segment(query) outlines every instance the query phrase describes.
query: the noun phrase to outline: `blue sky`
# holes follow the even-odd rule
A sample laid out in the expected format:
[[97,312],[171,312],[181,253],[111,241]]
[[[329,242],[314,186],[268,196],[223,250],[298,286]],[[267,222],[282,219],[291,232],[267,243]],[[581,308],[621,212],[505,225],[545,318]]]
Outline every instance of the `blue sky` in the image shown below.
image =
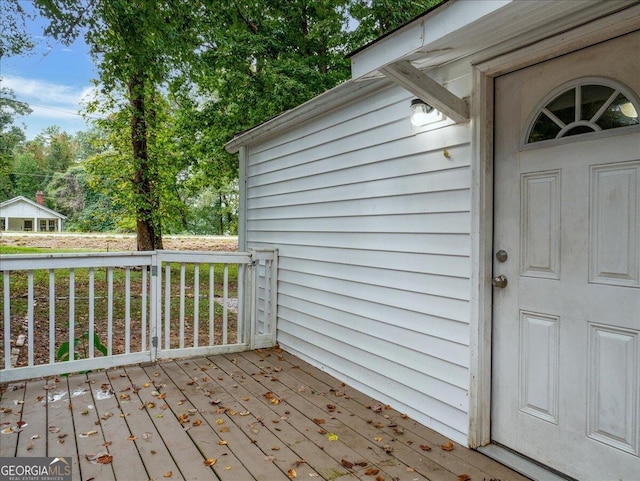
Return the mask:
[[88,52],[88,48],[81,39],[68,47],[42,36],[44,21],[30,22],[27,26],[36,43],[36,47],[31,55],[19,57],[0,58],[0,74],[2,86],[12,90],[18,100],[28,103],[33,111],[30,115],[17,118],[15,124],[20,126],[25,125],[27,138],[32,139],[44,129],[54,124],[70,134],[89,128],[78,112],[82,109],[82,99],[91,98],[93,87],[90,80],[98,76]]

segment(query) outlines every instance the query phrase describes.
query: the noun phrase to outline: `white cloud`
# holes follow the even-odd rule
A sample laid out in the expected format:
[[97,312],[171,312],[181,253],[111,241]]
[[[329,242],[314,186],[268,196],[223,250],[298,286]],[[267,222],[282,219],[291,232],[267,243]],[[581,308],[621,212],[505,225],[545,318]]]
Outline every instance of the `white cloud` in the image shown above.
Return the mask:
[[12,90],[18,100],[28,103],[32,111],[30,115],[20,116],[16,123],[17,125],[24,124],[27,139],[32,139],[45,128],[54,125],[69,133],[74,133],[80,130],[86,130],[88,126],[80,113],[87,101],[94,97],[95,87],[91,85],[77,87],[46,81],[18,76],[6,75],[2,77],[2,86]]
[[17,76],[5,75],[2,79],[3,86],[12,90],[18,99],[22,100],[29,103],[52,106],[57,106],[65,109],[78,110],[82,96],[88,87],[80,88],[68,85],[64,85],[36,79],[25,78]]

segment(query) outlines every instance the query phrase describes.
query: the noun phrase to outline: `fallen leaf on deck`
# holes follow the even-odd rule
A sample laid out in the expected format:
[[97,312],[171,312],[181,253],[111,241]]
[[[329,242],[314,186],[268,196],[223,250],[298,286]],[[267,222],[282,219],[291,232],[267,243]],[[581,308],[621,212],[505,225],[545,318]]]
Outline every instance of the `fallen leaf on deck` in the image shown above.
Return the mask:
[[230,431],[231,430],[227,427],[224,427],[219,430],[220,433],[226,433]]
[[246,411],[242,411],[238,414],[241,416],[247,416],[251,414],[250,412],[245,410]]
[[270,400],[274,398],[274,395],[271,391],[267,392],[263,395],[266,399]]
[[384,476],[380,475],[379,475],[376,477],[376,481],[385,481],[385,480]]
[[108,442],[104,442],[102,445],[102,446],[107,447],[111,445],[113,443],[110,441],[106,441]]
[[374,476],[378,474],[379,473],[379,469],[375,468],[368,468],[364,473],[365,475],[370,476]]
[[172,471],[169,471],[163,474],[165,475],[162,475],[166,478],[172,477]]
[[276,398],[274,398],[270,400],[271,404],[278,405],[280,403],[280,399]]
[[14,432],[12,428],[10,427],[4,429],[0,432],[3,434],[10,434]]
[[160,396],[160,392],[156,390],[155,390],[151,392],[151,395],[156,397]]
[[29,442],[26,448],[27,451],[29,451],[33,449],[34,445],[31,441],[30,444]]
[[128,436],[127,439],[129,441],[133,441],[137,439],[137,436],[132,434],[133,435]]
[[250,398],[246,396],[242,398],[243,402],[244,400],[245,402],[250,400]]
[[377,442],[381,442],[383,438],[379,436],[378,436],[373,439]]
[[182,424],[188,423],[189,421],[189,416],[187,413],[183,413],[178,416],[178,421]]
[[426,445],[421,445],[419,446],[421,450],[426,451],[431,451],[432,448],[430,446]]
[[338,440],[338,436],[336,434],[332,433],[328,433],[327,436],[328,440],[331,441],[336,441]]
[[143,387],[146,388],[150,387],[150,383],[145,383],[144,382]]
[[49,426],[48,430],[52,433],[58,433],[60,430],[61,429],[55,426]]
[[220,418],[215,421],[215,424],[219,425],[224,424],[225,420]]
[[12,412],[12,408],[2,407],[0,407],[0,413],[10,413]]
[[472,478],[469,475],[465,474],[461,474],[457,476],[458,481],[468,481]]
[[272,462],[276,460],[276,457],[274,456],[267,456],[263,459],[266,461],[268,461]]
[[451,441],[447,441],[446,443],[441,446],[441,449],[447,451],[452,451],[454,448],[454,446],[452,442]]
[[406,470],[408,472],[415,472],[415,468],[411,467],[407,467]]
[[196,420],[192,423],[194,427],[195,426],[198,426],[202,424],[202,421],[200,420]]
[[158,399],[161,399],[162,400],[166,398],[166,393],[161,393],[158,395]]
[[90,431],[84,432],[79,435],[80,438],[85,438],[90,436],[93,435],[97,434],[99,432],[96,430],[92,430]]
[[282,448],[278,447],[272,447],[271,450],[274,451],[278,451]]
[[233,468],[230,466],[225,466],[224,470],[227,471],[231,470]]
[[33,440],[41,438],[40,437],[40,435],[38,434],[36,434],[30,437],[32,438],[29,439]]
[[321,418],[315,418],[313,421],[317,424],[319,425],[327,423],[326,422],[326,420]]
[[99,455],[96,460],[98,464],[111,464],[113,460],[113,456],[109,454],[101,454],[103,455]]
[[296,478],[297,476],[297,474],[295,470],[293,469],[289,469],[287,472],[288,477],[291,479]]
[[217,461],[217,459],[215,458],[209,458],[204,461],[204,465],[209,467],[214,465]]
[[228,445],[228,442],[225,440],[220,440],[219,442],[218,440],[218,445],[223,446]]
[[348,469],[352,469],[354,465],[355,464],[345,459],[343,459],[342,458],[341,463],[344,467]]

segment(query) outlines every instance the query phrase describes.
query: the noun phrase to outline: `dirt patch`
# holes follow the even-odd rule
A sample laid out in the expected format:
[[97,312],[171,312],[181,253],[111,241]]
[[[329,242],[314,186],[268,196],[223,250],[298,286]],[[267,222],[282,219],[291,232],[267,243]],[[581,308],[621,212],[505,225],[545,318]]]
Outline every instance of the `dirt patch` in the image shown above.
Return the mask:
[[[86,249],[100,251],[136,251],[136,239],[135,235],[103,234],[74,234],[68,233],[52,234],[30,233],[0,233],[0,245],[60,249]],[[237,251],[238,246],[237,237],[207,236],[164,236],[163,240],[164,250],[173,250],[228,251]]]

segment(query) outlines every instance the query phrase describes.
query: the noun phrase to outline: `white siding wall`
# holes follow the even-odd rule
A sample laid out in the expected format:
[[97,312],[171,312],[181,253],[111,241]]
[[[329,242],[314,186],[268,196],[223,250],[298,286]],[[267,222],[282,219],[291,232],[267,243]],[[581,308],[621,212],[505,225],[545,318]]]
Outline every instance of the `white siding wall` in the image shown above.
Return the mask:
[[[247,242],[249,247],[277,246],[280,254],[278,280],[278,340],[281,346],[457,441],[466,444],[468,430],[470,251],[470,125],[453,125],[416,134],[409,122],[410,93],[389,85],[381,91],[310,121],[267,141],[249,146],[247,174]],[[457,95],[469,95],[471,81],[466,76],[453,83]]]

